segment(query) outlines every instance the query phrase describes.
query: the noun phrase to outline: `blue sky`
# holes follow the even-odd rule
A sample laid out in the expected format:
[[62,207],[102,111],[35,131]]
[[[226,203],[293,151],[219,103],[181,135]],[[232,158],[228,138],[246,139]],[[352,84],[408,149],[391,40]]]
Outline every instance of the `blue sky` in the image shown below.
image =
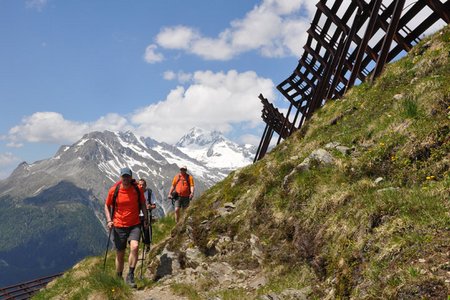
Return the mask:
[[132,131],[139,135],[170,143],[174,143],[193,126],[220,131],[237,143],[258,143],[265,125],[260,116],[262,107],[257,96],[262,92],[276,107],[285,108],[289,105],[276,90],[275,86],[289,76],[297,64],[307,37],[306,31],[315,12],[315,1],[307,0],[163,0],[0,0],[0,100],[2,104],[0,123],[0,179],[5,178],[22,161],[32,162],[51,157],[61,145],[74,143],[86,133],[96,130]]
[[32,162],[51,157],[61,145],[73,143],[86,133],[95,130],[131,130],[141,136],[146,136],[174,144],[190,127],[197,126],[210,130],[219,130],[235,142],[258,144],[264,125],[260,117],[261,105],[257,97],[261,93],[280,106],[286,105],[275,88],[295,68],[311,17],[315,10],[314,1],[198,0],[185,1],[179,0],[149,1],[139,0],[82,0],[78,1],[58,0],[0,0],[0,99],[2,106],[0,122],[0,179],[6,177],[22,161]]

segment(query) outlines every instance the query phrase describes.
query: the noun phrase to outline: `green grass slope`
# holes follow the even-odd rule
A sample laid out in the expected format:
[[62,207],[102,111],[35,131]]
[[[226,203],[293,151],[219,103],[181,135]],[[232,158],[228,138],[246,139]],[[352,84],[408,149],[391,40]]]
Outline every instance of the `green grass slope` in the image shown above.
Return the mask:
[[[450,181],[449,177],[450,119],[450,26],[424,40],[405,57],[387,67],[384,73],[373,83],[365,83],[352,89],[342,100],[327,102],[302,129],[271,151],[263,160],[233,173],[206,192],[192,204],[182,221],[170,234],[166,228],[167,238],[154,247],[149,257],[150,261],[165,248],[182,254],[186,247],[196,247],[202,252],[207,263],[225,261],[238,270],[253,270],[264,275],[269,280],[260,287],[246,290],[214,290],[215,282],[173,284],[173,290],[191,299],[256,299],[270,293],[279,293],[289,288],[297,289],[308,288],[308,298],[315,299],[445,299],[449,293],[450,279]],[[307,170],[300,164],[316,149],[324,149],[332,155],[332,163],[325,164],[312,160]],[[261,253],[257,258],[252,252],[251,235],[259,237]],[[214,244],[223,236],[229,237],[229,244],[222,245],[221,254],[214,251]],[[126,299],[126,292],[111,296],[111,287],[102,292],[110,298]],[[221,214],[220,209],[230,202],[236,207],[227,214]],[[65,289],[76,288],[74,282],[66,284]],[[337,144],[348,148],[338,148]]]
[[[450,85],[449,44],[450,26],[422,42],[404,58],[388,67],[381,77],[372,84],[366,83],[354,88],[342,100],[326,103],[302,129],[276,148],[260,162],[236,172],[209,190],[192,207],[190,213],[196,245],[207,255],[209,241],[225,234],[246,244],[251,234],[258,236],[263,244],[264,261],[262,266],[272,280],[260,293],[292,287],[312,286],[314,297],[321,298],[330,295],[334,298],[401,298],[405,299],[428,298],[446,299],[449,288],[450,220],[449,211]],[[330,150],[335,162],[328,166],[313,165],[310,170],[291,173],[311,152],[333,142],[349,147],[350,154],[343,154],[335,149]],[[256,267],[258,263],[252,258],[249,247],[244,247],[226,258],[238,268]],[[217,216],[216,209],[226,202],[233,202],[237,210],[223,218]],[[184,226],[178,228],[179,234],[172,242],[173,249],[182,244]],[[209,228],[201,225],[205,220],[211,220]]]

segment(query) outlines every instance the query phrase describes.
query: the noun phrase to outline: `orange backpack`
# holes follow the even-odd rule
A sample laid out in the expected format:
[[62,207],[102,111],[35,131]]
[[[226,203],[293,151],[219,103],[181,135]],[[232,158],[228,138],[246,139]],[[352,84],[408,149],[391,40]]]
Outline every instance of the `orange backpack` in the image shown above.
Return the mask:
[[[182,192],[186,192],[190,193],[190,175],[186,173],[186,176],[184,178],[187,184],[187,191],[184,186],[183,184],[181,188],[182,189],[181,193],[178,194],[187,194]],[[175,186],[175,191],[181,179],[182,174],[178,174],[178,178],[177,182]]]

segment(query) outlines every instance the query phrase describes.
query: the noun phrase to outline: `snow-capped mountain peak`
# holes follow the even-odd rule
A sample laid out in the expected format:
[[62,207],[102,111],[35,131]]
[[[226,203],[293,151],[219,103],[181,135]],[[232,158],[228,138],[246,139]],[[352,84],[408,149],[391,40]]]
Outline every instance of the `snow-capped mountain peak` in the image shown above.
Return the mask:
[[196,127],[194,127],[189,130],[187,134],[184,135],[176,144],[177,147],[186,147],[193,148],[204,147],[213,143],[224,139],[223,135],[217,131],[209,131]]
[[218,168],[232,170],[250,164],[256,151],[255,147],[250,145],[240,145],[229,140],[217,131],[208,131],[200,128],[194,127],[185,135],[184,135],[176,145],[180,150],[189,156],[194,158],[211,168]]

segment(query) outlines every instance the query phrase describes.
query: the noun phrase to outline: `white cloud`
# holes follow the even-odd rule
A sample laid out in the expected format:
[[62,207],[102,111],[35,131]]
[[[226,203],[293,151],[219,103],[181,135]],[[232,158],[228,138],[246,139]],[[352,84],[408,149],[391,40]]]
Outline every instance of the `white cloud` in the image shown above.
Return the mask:
[[[317,1],[303,0],[263,0],[261,4],[257,5],[242,18],[231,21],[229,26],[214,37],[203,36],[198,30],[185,26],[164,27],[156,37],[156,42],[161,48],[179,50],[196,55],[206,60],[229,60],[242,53],[250,51],[258,51],[263,57],[279,57],[292,56],[299,57],[303,51],[302,47],[307,41],[307,31],[315,13]],[[407,25],[413,29],[426,17],[432,12],[427,6]],[[446,23],[440,20],[427,30],[426,35],[442,27]],[[404,13],[417,1],[407,0]],[[351,1],[345,0],[340,6],[346,8]]]
[[181,71],[177,73],[173,72],[175,71],[168,71],[164,72],[163,77],[166,80],[179,80],[177,81],[183,84],[188,82],[192,80],[192,73],[186,73]]
[[114,113],[111,113],[101,117],[98,120],[92,123],[88,123],[88,132],[95,131],[102,131],[106,130],[113,131],[122,131],[133,130],[133,126],[129,125],[128,120],[124,117]]
[[47,142],[51,143],[66,142],[76,140],[80,133],[86,129],[86,126],[80,123],[71,121],[65,120],[61,114],[53,112],[37,112],[32,115],[23,118],[21,124],[14,127],[9,130],[9,139],[13,142],[21,141],[36,142]]
[[146,62],[151,63],[162,62],[160,61],[164,60],[164,56],[160,53],[157,53],[156,51],[158,47],[158,46],[153,44],[148,46],[147,47],[145,51],[144,58],[144,59]]
[[161,46],[165,48],[172,49],[188,49],[193,40],[199,39],[198,33],[194,29],[184,26],[176,26],[174,27],[167,27],[163,28],[156,38],[157,43]]
[[197,55],[207,60],[227,60],[231,59],[235,55],[237,51],[231,47],[231,46],[226,40],[222,39],[217,39],[203,38],[194,42],[189,50],[189,52]]
[[109,114],[100,118],[96,122],[85,123],[67,120],[61,114],[54,112],[36,112],[30,116],[24,117],[19,125],[15,126],[9,130],[8,136],[6,138],[9,142],[6,146],[15,147],[21,146],[23,142],[32,142],[37,143],[41,142],[59,144],[76,142],[79,139],[86,133],[93,131],[101,131],[105,130],[116,131],[132,130],[132,127],[128,125],[128,121],[122,116],[115,114]]
[[177,141],[190,127],[197,126],[209,130],[218,130],[224,132],[230,131],[234,124],[247,123],[251,126],[255,126],[260,123],[261,104],[258,98],[259,93],[263,93],[267,97],[272,98],[274,94],[274,83],[269,79],[261,78],[251,71],[242,73],[232,70],[226,73],[221,72],[201,71],[195,72],[193,76],[193,84],[186,88],[179,86],[171,91],[165,100],[137,110],[131,120],[137,127],[137,134],[145,136],[151,136],[157,140],[172,143]]
[[0,167],[2,168],[6,166],[10,166],[15,164],[21,160],[16,156],[13,154],[9,152],[5,152],[7,153],[0,153]]
[[264,0],[261,4],[256,6],[241,19],[231,21],[229,27],[225,29],[215,37],[204,37],[198,30],[185,26],[164,27],[156,37],[156,42],[161,48],[181,50],[197,55],[208,60],[228,60],[243,52],[250,51],[259,51],[263,56],[272,57],[289,56],[287,55],[299,56],[301,47],[306,41],[306,32],[316,8],[315,1],[303,0],[299,1],[285,0]]
[[48,1],[49,0],[27,0],[26,3],[25,2],[27,8],[38,9],[36,10],[40,11],[47,5]]
[[242,144],[249,144],[253,145],[258,146],[259,143],[261,139],[261,136],[258,136],[250,134],[244,134],[239,138],[239,142]]
[[8,142],[10,143],[7,143],[7,147],[14,148],[19,148],[23,147],[23,143],[12,142]]
[[269,98],[274,98],[275,90],[274,84],[270,79],[258,77],[256,73],[252,71],[240,73],[233,70],[226,72],[198,71],[193,74],[168,72],[165,76],[185,80],[189,79],[192,83],[186,87],[180,86],[170,91],[165,100],[136,110],[133,116],[121,116],[117,114],[109,114],[91,122],[79,122],[65,119],[62,114],[55,112],[38,112],[23,118],[20,124],[10,129],[7,136],[1,139],[9,141],[8,146],[13,147],[21,146],[23,142],[62,144],[75,142],[88,132],[105,130],[114,131],[123,131],[130,130],[141,136],[151,137],[157,140],[172,143],[176,142],[190,127],[197,126],[209,130],[218,130],[225,133],[231,131],[234,125],[246,126],[248,128],[252,128],[260,124],[261,105],[258,95],[262,93]]
[[9,152],[5,152],[7,153],[0,153],[0,180],[5,178],[9,176],[14,169],[21,160],[20,158]]
[[166,80],[174,80],[176,77],[176,73],[170,70],[169,71],[165,71],[163,75],[163,78]]

